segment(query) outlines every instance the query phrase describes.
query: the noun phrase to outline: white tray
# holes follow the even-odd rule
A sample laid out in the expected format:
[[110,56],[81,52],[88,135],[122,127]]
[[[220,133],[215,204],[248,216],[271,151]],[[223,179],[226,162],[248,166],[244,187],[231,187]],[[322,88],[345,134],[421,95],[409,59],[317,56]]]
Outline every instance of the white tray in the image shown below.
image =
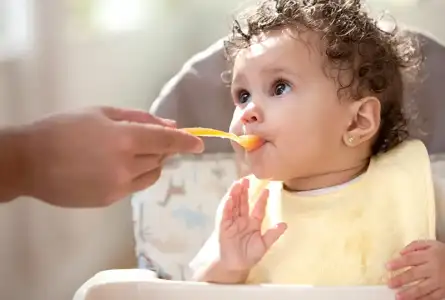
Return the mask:
[[347,300],[395,300],[395,292],[384,286],[350,287],[319,287],[284,285],[260,285],[250,286],[218,285],[202,283],[178,281],[169,281],[157,279],[152,271],[132,269],[133,270],[112,270],[100,272],[84,284],[76,293],[73,300],[174,300],[182,299],[191,300],[243,300],[247,299],[264,300],[326,300],[330,299]]

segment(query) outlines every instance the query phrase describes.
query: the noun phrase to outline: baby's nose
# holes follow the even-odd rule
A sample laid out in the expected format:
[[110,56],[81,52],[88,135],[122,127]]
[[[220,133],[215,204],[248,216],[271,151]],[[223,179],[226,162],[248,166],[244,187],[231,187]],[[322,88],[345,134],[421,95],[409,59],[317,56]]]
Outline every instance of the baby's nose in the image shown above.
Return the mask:
[[252,102],[250,104],[244,108],[241,118],[242,123],[245,124],[249,124],[259,122],[261,122],[262,117],[261,114],[259,107]]

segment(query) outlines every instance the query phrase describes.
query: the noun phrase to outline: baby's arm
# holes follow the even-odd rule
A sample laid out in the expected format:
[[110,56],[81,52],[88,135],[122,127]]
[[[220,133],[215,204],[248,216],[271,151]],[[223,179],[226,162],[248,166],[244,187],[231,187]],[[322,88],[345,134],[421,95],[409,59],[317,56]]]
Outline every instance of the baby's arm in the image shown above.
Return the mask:
[[230,271],[221,261],[219,237],[220,233],[219,229],[227,199],[227,194],[219,205],[215,217],[215,228],[210,236],[198,253],[189,265],[192,272],[192,280],[196,281],[223,284],[241,284],[245,282],[249,273],[243,272]]
[[248,276],[248,272],[235,271],[231,271],[225,268],[224,265],[217,260],[215,260],[206,267],[197,270],[194,275],[194,280],[203,282],[223,284],[244,284]]
[[248,273],[244,272],[228,270],[221,262],[219,258],[220,257],[219,252],[218,233],[216,228],[215,230],[189,265],[193,273],[193,280],[203,282],[226,284],[240,284],[245,283]]

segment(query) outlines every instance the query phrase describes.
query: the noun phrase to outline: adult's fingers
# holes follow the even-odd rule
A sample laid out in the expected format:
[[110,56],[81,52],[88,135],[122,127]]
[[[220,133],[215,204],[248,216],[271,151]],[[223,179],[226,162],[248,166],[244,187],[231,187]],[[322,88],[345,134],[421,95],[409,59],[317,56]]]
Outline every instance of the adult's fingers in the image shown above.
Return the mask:
[[151,154],[153,155],[137,155],[132,161],[132,165],[130,170],[133,178],[136,178],[140,176],[156,169],[160,167],[165,157],[164,155],[155,155]]
[[163,126],[149,124],[145,125],[139,124],[130,124],[128,127],[130,131],[129,134],[133,139],[134,151],[136,155],[157,154],[190,153],[201,153],[204,149],[203,141],[199,138],[180,130]]
[[176,127],[176,122],[173,120],[166,119],[155,116],[149,113],[142,110],[130,109],[126,109],[114,107],[102,107],[101,109],[104,114],[109,118],[115,121],[125,121],[138,123],[162,125],[172,127]]
[[131,189],[132,193],[134,193],[145,189],[156,183],[159,178],[160,178],[162,169],[160,167],[141,175],[133,180],[131,184]]

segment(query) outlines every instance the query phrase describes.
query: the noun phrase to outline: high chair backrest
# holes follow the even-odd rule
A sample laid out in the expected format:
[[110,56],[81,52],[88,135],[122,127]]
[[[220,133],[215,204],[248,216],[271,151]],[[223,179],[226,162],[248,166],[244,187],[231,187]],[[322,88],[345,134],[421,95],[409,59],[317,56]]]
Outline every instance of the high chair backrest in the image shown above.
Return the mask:
[[[234,108],[230,93],[230,89],[227,84],[222,79],[222,73],[228,70],[228,65],[224,57],[223,40],[219,40],[207,49],[193,56],[183,67],[163,88],[159,96],[153,103],[150,110],[153,114],[164,117],[176,120],[179,127],[209,127],[222,130],[228,130]],[[221,153],[232,152],[230,144],[226,140],[216,139],[205,139],[206,147],[205,153]]]
[[[419,114],[412,124],[414,127],[412,131],[412,135],[421,139],[425,144],[430,154],[445,153],[445,136],[444,132],[445,124],[445,76],[445,45],[433,37],[426,33],[422,33],[418,32],[417,34],[420,42],[423,55],[425,60],[422,68],[421,81],[415,88],[413,93],[407,95],[407,102],[414,100],[414,108]],[[425,132],[422,135],[420,131]]]

